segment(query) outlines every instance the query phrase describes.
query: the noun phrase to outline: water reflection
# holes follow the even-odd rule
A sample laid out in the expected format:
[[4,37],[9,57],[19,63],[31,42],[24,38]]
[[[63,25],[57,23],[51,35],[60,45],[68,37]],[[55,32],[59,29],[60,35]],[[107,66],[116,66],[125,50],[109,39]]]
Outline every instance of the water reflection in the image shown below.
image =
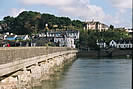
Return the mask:
[[68,71],[72,65],[72,63],[70,63],[66,65],[65,64],[64,68],[63,68],[60,70],[59,70],[52,75],[46,77],[50,77],[49,80],[44,80],[41,82],[41,86],[37,86],[32,89],[58,89],[58,82],[63,80],[63,76],[64,77],[66,72],[68,72]]
[[43,81],[41,86],[33,89],[131,89],[131,81],[132,77],[131,76],[132,60],[130,59],[92,59],[82,58],[78,58],[74,63],[66,66],[62,70],[57,72],[53,75],[49,76],[51,77],[51,80],[45,81]]

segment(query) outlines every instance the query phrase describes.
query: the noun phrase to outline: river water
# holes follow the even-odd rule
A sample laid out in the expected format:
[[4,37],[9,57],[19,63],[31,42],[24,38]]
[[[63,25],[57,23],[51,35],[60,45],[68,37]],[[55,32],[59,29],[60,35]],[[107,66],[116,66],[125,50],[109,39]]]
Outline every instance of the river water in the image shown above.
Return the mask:
[[83,58],[79,58],[71,64],[65,66],[65,68],[58,72],[53,76],[51,76],[52,80],[47,81],[43,81],[39,87],[35,87],[34,89],[131,89],[132,73],[132,60],[130,59],[107,59],[109,58],[103,59],[93,59]]

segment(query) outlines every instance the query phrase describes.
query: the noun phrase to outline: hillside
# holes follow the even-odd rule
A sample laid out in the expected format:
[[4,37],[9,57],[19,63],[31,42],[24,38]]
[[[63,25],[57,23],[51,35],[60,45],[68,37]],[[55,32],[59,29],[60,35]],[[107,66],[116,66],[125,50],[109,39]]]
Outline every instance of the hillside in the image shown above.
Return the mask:
[[0,21],[0,25],[2,26],[2,30],[0,30],[0,33],[9,32],[11,32],[17,34],[35,34],[43,30],[44,30],[45,26],[45,24],[48,24],[48,28],[53,30],[60,29],[78,29],[83,28],[84,23],[78,20],[72,20],[68,17],[58,17],[54,15],[44,13],[42,14],[38,12],[29,11],[25,11],[21,13],[16,17],[9,17],[11,16],[4,17],[2,21]]

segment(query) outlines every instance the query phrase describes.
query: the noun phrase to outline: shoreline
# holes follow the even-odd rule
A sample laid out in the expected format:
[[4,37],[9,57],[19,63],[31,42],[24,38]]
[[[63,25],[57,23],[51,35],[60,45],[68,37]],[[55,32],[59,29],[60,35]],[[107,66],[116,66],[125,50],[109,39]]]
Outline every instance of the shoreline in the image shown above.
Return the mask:
[[95,50],[83,51],[79,51],[77,55],[78,57],[82,57],[93,58],[115,58],[113,59],[120,58],[125,58],[132,59],[132,50],[124,49],[125,50],[118,49],[113,50],[111,53],[108,53],[104,50],[99,50],[101,51]]

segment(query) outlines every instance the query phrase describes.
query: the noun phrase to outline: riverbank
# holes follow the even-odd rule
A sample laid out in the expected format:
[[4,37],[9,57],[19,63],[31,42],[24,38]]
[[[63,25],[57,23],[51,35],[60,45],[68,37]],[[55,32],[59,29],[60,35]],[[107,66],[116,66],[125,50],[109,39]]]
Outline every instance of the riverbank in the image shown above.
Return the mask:
[[132,58],[132,50],[127,49],[121,50],[123,49],[116,49],[112,50],[111,52],[109,52],[105,50],[101,50],[99,51],[95,50],[83,51],[79,51],[78,56],[78,57],[82,57],[95,58],[101,58],[105,57],[116,58]]

